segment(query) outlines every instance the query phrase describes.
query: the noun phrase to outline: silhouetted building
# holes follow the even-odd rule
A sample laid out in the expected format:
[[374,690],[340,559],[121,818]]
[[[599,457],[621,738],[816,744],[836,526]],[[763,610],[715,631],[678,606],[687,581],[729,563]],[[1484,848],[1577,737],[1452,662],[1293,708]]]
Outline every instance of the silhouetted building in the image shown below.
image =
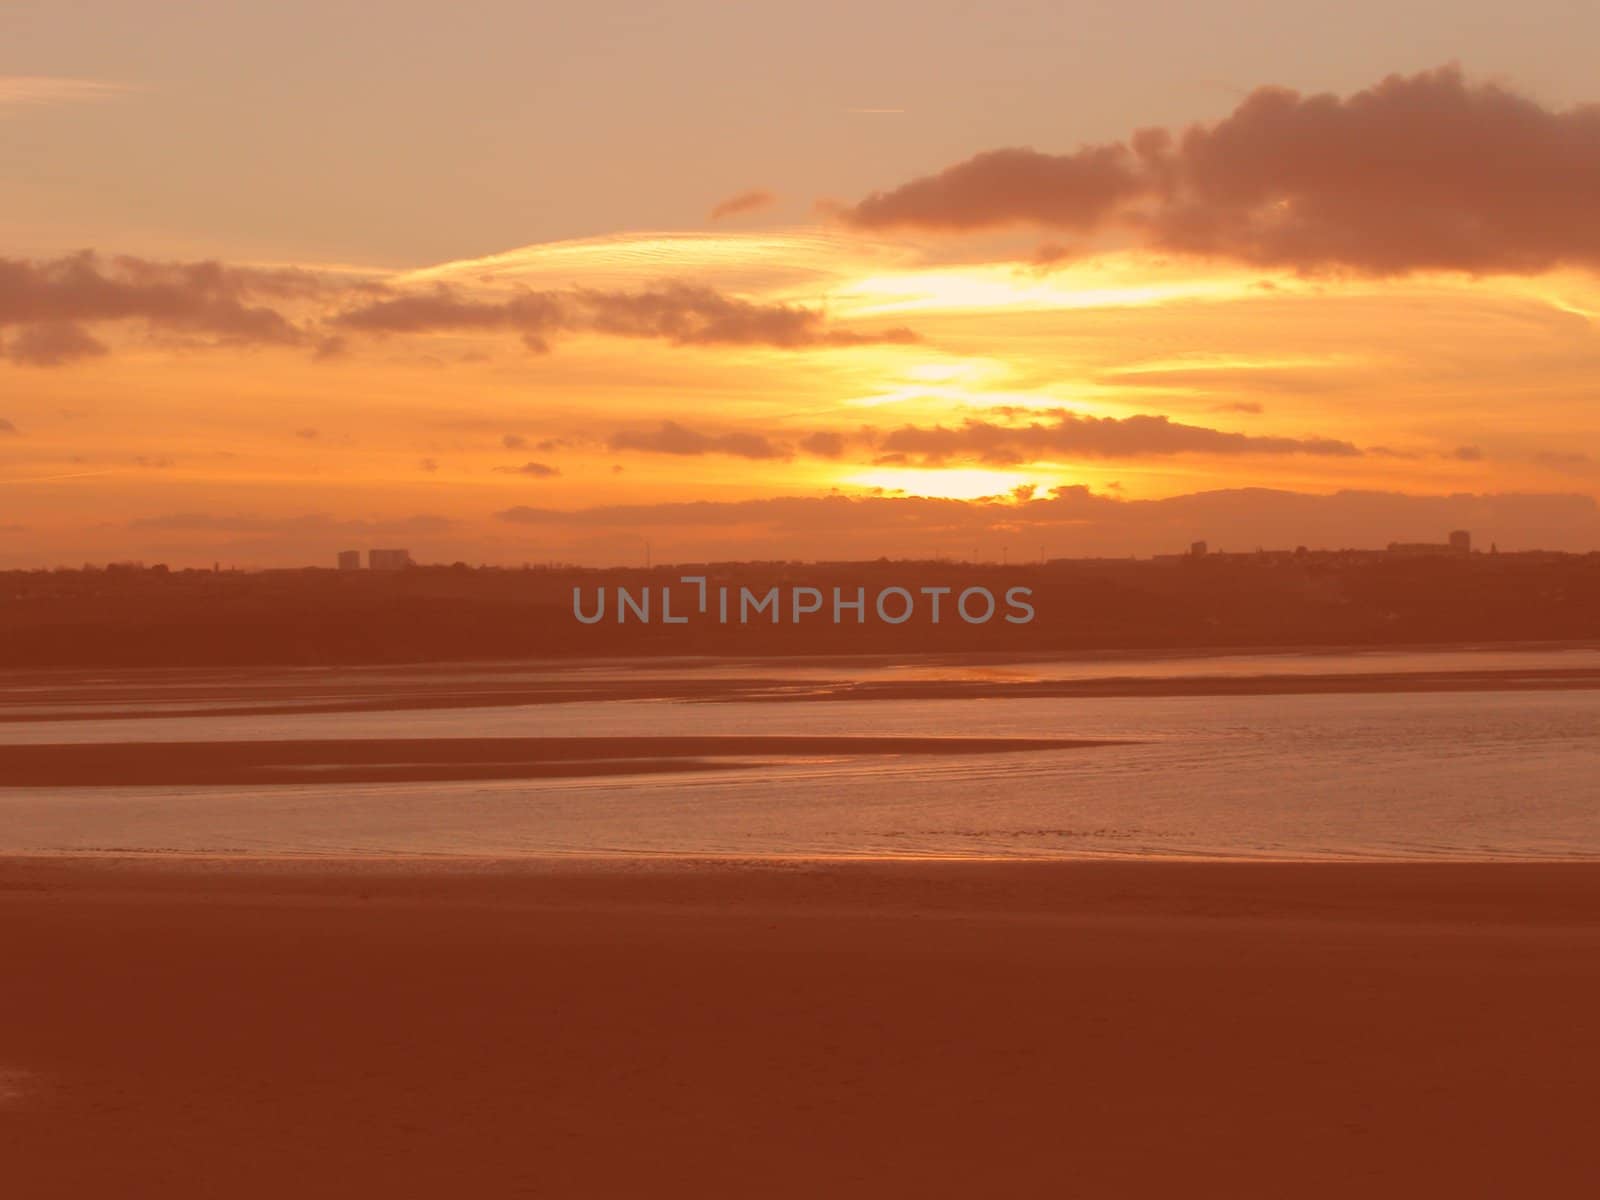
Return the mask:
[[1207,542],[1202,540],[1193,542],[1190,548],[1190,555],[1197,558],[1205,556],[1208,552],[1208,547]]
[[397,570],[413,565],[407,549],[371,549],[368,553],[368,565],[371,570]]
[[1471,553],[1471,535],[1469,531],[1458,530],[1450,532],[1448,541],[1444,543],[1404,543],[1392,542],[1387,546],[1388,553],[1406,555],[1442,555]]
[[337,558],[339,571],[353,571],[361,569],[361,554],[359,550],[348,550],[339,552]]

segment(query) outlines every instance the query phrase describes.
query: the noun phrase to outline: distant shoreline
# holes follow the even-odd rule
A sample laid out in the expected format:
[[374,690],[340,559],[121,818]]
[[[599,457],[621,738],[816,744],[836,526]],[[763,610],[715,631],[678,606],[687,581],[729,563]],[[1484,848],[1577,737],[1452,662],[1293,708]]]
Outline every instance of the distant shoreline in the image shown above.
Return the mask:
[[[914,654],[785,658],[700,656],[640,661],[606,658],[312,668],[273,666],[226,668],[52,668],[0,671],[0,726],[27,722],[321,714],[544,705],[580,701],[674,700],[688,702],[796,703],[842,701],[946,700],[1414,693],[1480,691],[1567,691],[1600,689],[1600,662],[1582,667],[1518,666],[1452,670],[1288,671],[1247,674],[1117,675],[1117,664],[1204,663],[1242,657],[1305,658],[1397,654],[1550,653],[1600,651],[1594,642],[1388,648],[1303,646],[1288,650],[1237,648],[1211,653],[1167,651],[1078,654]],[[985,668],[1013,668],[1012,677],[856,679],[851,671],[900,668],[981,672]],[[1098,678],[1028,679],[1026,668],[1054,663],[1102,663],[1108,673]]]
[[[1173,561],[1079,560],[1011,564],[880,561],[849,563],[735,563],[649,568],[514,570],[278,571],[256,574],[142,570],[4,573],[0,578],[0,668],[388,664],[619,656],[641,660],[699,655],[823,657],[861,654],[1200,651],[1246,646],[1267,650],[1323,643],[1378,648],[1445,642],[1600,640],[1600,555],[1378,555],[1352,556],[1213,556]],[[899,622],[900,607],[883,618],[875,604],[811,611],[812,595],[881,596],[897,589],[920,596],[1003,595],[1025,589],[1032,617],[1018,625],[998,618],[972,623],[947,604],[941,617],[929,602]],[[574,615],[573,590],[599,587],[658,597],[651,619],[615,604],[593,625]],[[803,613],[735,613],[722,622],[721,596],[749,586],[808,598]],[[662,588],[682,590],[673,623],[663,623]],[[693,601],[703,585],[706,611]]]

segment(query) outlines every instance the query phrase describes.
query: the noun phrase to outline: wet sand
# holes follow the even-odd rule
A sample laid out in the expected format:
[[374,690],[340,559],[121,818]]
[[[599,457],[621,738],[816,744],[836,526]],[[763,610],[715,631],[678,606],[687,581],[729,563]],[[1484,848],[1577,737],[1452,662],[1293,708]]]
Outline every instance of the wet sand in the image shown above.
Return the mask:
[[1013,753],[1132,744],[1128,741],[1013,737],[917,737],[762,735],[590,736],[499,738],[330,739],[222,742],[77,743],[0,745],[0,787],[185,786],[554,778],[754,767],[784,759],[921,754],[946,755]]
[[1593,1141],[1600,1049],[1600,864],[694,862],[671,859],[267,861],[152,859],[0,859],[0,1153],[10,1194],[32,1197],[847,1196],[1559,1196],[1591,1194],[1600,1178]]
[[[549,680],[495,679],[493,665],[471,668],[473,678],[456,678],[449,667],[430,678],[430,668],[351,670],[316,676],[267,667],[250,672],[158,671],[104,672],[107,682],[67,672],[0,673],[0,725],[36,721],[134,720],[455,709],[609,701],[667,700],[710,703],[1013,699],[1412,693],[1504,691],[1579,691],[1600,689],[1600,670],[1590,666],[1321,673],[1289,671],[1253,674],[1114,675],[1082,679],[1040,679],[996,677],[862,680],[826,674],[853,664],[829,660],[796,664],[815,673],[807,677],[770,675],[774,660],[754,660],[750,672],[741,676],[677,674],[660,664],[612,676],[574,677],[570,667],[553,666]],[[1025,675],[1028,660],[1019,657],[1005,661]],[[527,673],[530,663],[500,669],[503,673]]]

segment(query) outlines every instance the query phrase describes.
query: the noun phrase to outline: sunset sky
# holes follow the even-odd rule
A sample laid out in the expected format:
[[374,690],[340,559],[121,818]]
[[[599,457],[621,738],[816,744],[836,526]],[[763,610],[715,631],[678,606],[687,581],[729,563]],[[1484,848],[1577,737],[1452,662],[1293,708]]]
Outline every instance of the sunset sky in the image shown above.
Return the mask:
[[0,6],[0,568],[136,559],[183,565],[328,565],[341,547],[408,546],[420,561],[633,563],[716,558],[1162,554],[1202,537],[1225,549],[1437,540],[1459,525],[1504,548],[1600,549],[1600,87],[1592,68],[1600,6],[1574,3],[1108,3],[644,4],[410,3],[54,3]]

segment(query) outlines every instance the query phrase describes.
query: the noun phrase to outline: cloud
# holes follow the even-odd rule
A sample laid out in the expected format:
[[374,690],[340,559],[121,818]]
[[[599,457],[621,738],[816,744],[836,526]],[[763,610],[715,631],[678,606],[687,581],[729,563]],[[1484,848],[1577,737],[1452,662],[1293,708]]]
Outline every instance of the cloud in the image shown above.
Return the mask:
[[954,459],[970,459],[993,464],[1011,464],[1048,458],[1054,455],[1097,458],[1122,458],[1189,453],[1230,455],[1253,454],[1299,454],[1342,457],[1360,456],[1362,450],[1348,442],[1322,438],[1249,435],[1172,422],[1167,416],[1139,415],[1122,418],[1085,416],[1058,409],[1046,418],[1023,425],[1004,425],[971,418],[956,428],[904,426],[881,436],[878,447],[887,454],[934,464]]
[[674,421],[664,421],[658,429],[651,431],[627,431],[613,434],[607,443],[613,451],[637,451],[684,456],[696,456],[706,454],[721,454],[759,460],[788,458],[792,452],[785,446],[773,442],[763,435],[743,432],[708,434],[689,429]]
[[1233,402],[1214,406],[1211,411],[1222,412],[1233,412],[1256,415],[1263,413],[1263,406],[1256,402]]
[[836,210],[841,221],[860,229],[918,229],[945,234],[1025,225],[1085,234],[1119,232],[1150,248],[1307,271],[1340,269],[1379,276],[1425,270],[1530,273],[1564,265],[1600,268],[1600,127],[1600,105],[1554,110],[1493,83],[1469,83],[1455,65],[1407,76],[1395,75],[1346,98],[1266,86],[1251,92],[1226,119],[1181,130],[1142,129],[1123,142],[1087,145],[1064,155],[1019,148],[995,149]]
[[22,325],[18,333],[0,348],[0,356],[22,365],[45,367],[58,366],[107,353],[107,348],[78,325],[65,321],[49,321]]
[[1453,450],[1448,456],[1461,461],[1470,462],[1482,461],[1485,457],[1484,452],[1477,446],[1460,446]]
[[127,86],[111,82],[63,77],[37,76],[0,76],[0,116],[8,109],[42,105],[99,101],[114,98],[133,90]]
[[674,345],[762,345],[788,349],[914,342],[917,335],[903,327],[870,333],[828,328],[822,312],[794,305],[753,303],[703,286],[678,282],[633,292],[581,288],[541,291],[525,290],[500,300],[473,299],[444,284],[429,291],[382,298],[349,309],[331,318],[335,326],[368,334],[506,330],[519,333],[530,350],[547,351],[550,337],[565,333],[597,333],[623,337],[660,339]]
[[[42,330],[32,337],[44,348],[43,366],[56,348],[56,362],[91,353],[88,334],[70,332],[70,326],[87,322],[141,320],[160,330],[213,336],[225,342],[291,345],[303,342],[307,335],[274,307],[253,302],[259,299],[298,299],[319,293],[326,286],[308,272],[228,267],[216,262],[158,262],[125,256],[103,259],[90,250],[51,260],[0,259],[0,326],[24,325],[16,340],[29,344],[29,327]],[[18,357],[15,340],[8,355]]]
[[270,269],[230,266],[215,261],[169,262],[83,252],[53,259],[0,258],[0,328],[21,327],[8,343],[7,356],[20,363],[52,367],[105,351],[85,325],[137,321],[154,331],[210,339],[212,343],[305,346],[321,361],[345,355],[351,334],[422,334],[446,331],[517,333],[534,352],[545,352],[555,336],[584,333],[665,341],[675,346],[724,345],[802,349],[916,342],[918,335],[903,326],[869,331],[834,328],[821,310],[787,303],[761,303],[688,282],[666,282],[635,291],[583,287],[491,293],[469,292],[443,283],[423,291],[399,291],[381,282],[357,280],[292,268]]
[[321,336],[316,339],[313,357],[319,361],[332,361],[340,359],[347,355],[349,348],[348,338],[340,336]]
[[355,535],[368,534],[429,534],[443,532],[456,527],[457,521],[441,516],[420,514],[409,517],[371,520],[339,519],[323,512],[289,517],[267,517],[251,514],[226,515],[185,512],[135,519],[127,523],[128,529],[145,530],[263,534],[305,534],[338,533]]
[[757,188],[740,192],[721,201],[712,208],[709,214],[709,219],[714,221],[733,216],[763,210],[771,207],[777,203],[778,197],[769,190]]
[[493,469],[498,473],[515,474],[539,478],[547,478],[556,476],[560,474],[559,470],[545,464],[533,461],[528,461],[520,466],[512,467],[497,467]]
[[845,436],[836,432],[826,431],[818,431],[801,438],[798,444],[801,449],[810,454],[825,458],[838,458],[843,454],[847,444]]
[[294,432],[294,437],[305,440],[315,440],[319,438],[320,434],[318,430],[314,428],[307,427],[298,429]]
[[1533,461],[1543,467],[1562,474],[1581,476],[1593,476],[1596,472],[1596,461],[1584,452],[1539,451],[1531,456]]
[[1043,243],[1036,248],[1029,260],[1030,265],[1042,273],[1082,257],[1082,247],[1072,247],[1051,241]]
[[1269,489],[1227,489],[1152,500],[1123,500],[1074,485],[1026,498],[1013,495],[970,501],[898,496],[820,496],[602,506],[568,510],[519,506],[494,514],[505,523],[538,527],[553,539],[567,534],[592,547],[632,537],[639,528],[655,528],[696,559],[857,558],[969,555],[974,542],[1004,538],[1010,546],[1044,549],[1049,555],[1124,555],[1178,552],[1200,538],[1215,548],[1250,551],[1258,547],[1380,548],[1392,541],[1441,541],[1450,529],[1470,529],[1479,543],[1496,540],[1502,548],[1540,548],[1588,551],[1600,547],[1600,504],[1591,496],[1574,494],[1411,495],[1370,490],[1312,494]]
[[19,431],[9,419],[0,418],[0,435],[6,435],[17,436]]
[[1145,368],[1108,371],[1096,376],[1096,381],[1120,388],[1147,388],[1195,393],[1233,392],[1311,395],[1336,391],[1347,386],[1348,373],[1318,363],[1314,368],[1294,367],[1214,367],[1151,369]]
[[1030,149],[1008,148],[984,152],[934,175],[914,180],[889,191],[874,193],[838,215],[848,224],[863,229],[912,228],[953,232],[1024,223],[1089,233],[1126,205],[1144,194],[1148,186],[1139,165],[1125,145],[1085,147],[1069,155],[1044,155]]
[[802,454],[839,460],[855,446],[867,452],[874,466],[932,466],[954,461],[975,461],[998,466],[1060,457],[1115,459],[1179,454],[1361,456],[1364,452],[1352,443],[1329,438],[1250,435],[1179,423],[1160,415],[1139,415],[1123,418],[1085,416],[1064,410],[1019,409],[989,411],[1032,418],[1021,425],[972,418],[955,427],[906,425],[887,431],[864,426],[852,433],[818,429],[786,440],[747,430],[704,431],[668,419],[652,429],[618,431],[603,441],[612,452],[634,452],[680,456],[725,455],[755,460],[786,460]]
[[507,449],[521,449],[526,448],[527,442],[525,436],[514,434],[506,434],[501,438],[502,446]]

